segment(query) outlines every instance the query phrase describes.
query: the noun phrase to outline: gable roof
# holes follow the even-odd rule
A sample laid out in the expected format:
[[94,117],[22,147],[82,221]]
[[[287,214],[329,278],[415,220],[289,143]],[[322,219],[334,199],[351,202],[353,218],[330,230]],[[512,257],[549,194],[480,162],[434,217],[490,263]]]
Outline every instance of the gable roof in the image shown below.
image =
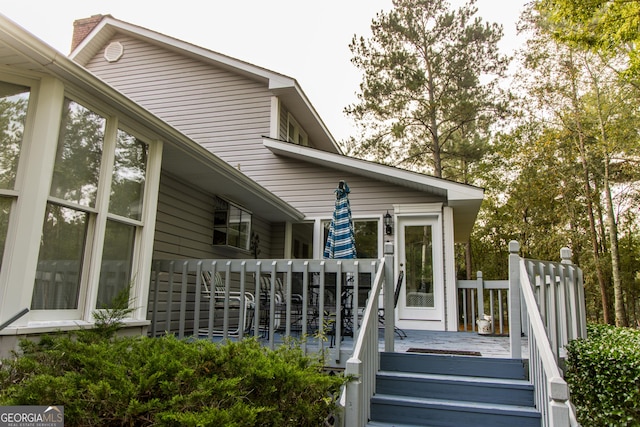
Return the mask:
[[296,120],[306,132],[317,148],[330,152],[341,153],[341,149],[300,86],[295,79],[287,76],[211,50],[183,41],[149,29],[122,21],[114,18],[110,15],[104,15],[99,22],[69,55],[71,59],[83,65],[87,64],[115,35],[120,33],[131,36],[213,65],[239,74],[251,79],[262,83],[287,106],[290,111],[295,111]]
[[273,221],[299,221],[305,217],[302,213],[239,171],[127,97],[80,65],[65,56],[0,13],[0,62],[10,69],[21,70],[26,74],[37,77],[52,76],[61,80],[69,90],[86,94],[99,102],[109,105],[113,110],[136,121],[156,135],[163,141],[163,153],[162,168],[170,172],[179,173],[182,178],[214,194],[225,196],[249,209],[260,213],[261,217]]
[[469,236],[480,208],[484,194],[484,189],[470,185],[405,170],[373,162],[334,153],[330,153],[315,149],[263,137],[263,145],[276,154],[319,165],[377,180],[417,190],[427,194],[432,194],[443,198],[447,206],[454,208],[455,241],[463,241]]

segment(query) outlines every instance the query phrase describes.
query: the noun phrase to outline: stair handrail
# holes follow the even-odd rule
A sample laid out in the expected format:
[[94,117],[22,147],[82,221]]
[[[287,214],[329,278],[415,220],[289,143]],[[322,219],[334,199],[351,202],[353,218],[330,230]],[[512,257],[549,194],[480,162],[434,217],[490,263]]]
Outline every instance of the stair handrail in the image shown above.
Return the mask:
[[[362,319],[362,325],[354,342],[354,348],[351,357],[347,360],[345,368],[346,383],[340,400],[344,416],[341,420],[342,425],[350,427],[363,427],[370,417],[370,402],[375,390],[376,375],[379,368],[378,320],[379,298],[383,284],[388,281],[385,276],[393,264],[391,256],[385,255],[381,262],[377,271]],[[388,310],[391,317],[395,315],[393,310]]]
[[[541,411],[542,427],[575,427],[579,426],[569,399],[569,388],[560,370],[549,340],[527,272],[525,260],[520,258],[518,273],[520,286],[521,298],[523,305],[523,320],[528,329],[529,351],[529,371],[530,380],[534,386],[535,399],[536,407]],[[512,254],[520,249],[518,242],[512,241],[509,248]],[[514,331],[511,335],[516,335]]]
[[1,331],[14,322],[29,312],[29,308],[25,308],[19,312],[0,325],[0,331]]

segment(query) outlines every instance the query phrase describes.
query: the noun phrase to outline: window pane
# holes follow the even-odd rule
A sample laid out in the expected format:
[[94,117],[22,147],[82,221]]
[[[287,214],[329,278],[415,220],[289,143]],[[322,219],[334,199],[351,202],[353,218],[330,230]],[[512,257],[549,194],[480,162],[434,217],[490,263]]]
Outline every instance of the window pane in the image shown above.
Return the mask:
[[97,193],[105,125],[105,119],[77,103],[66,99],[63,112],[50,195],[84,206],[94,207]]
[[10,213],[12,200],[10,198],[0,197],[0,269],[2,262],[4,251]]
[[216,197],[214,200],[214,220],[213,245],[227,245],[227,237],[228,215],[229,203],[221,199]]
[[0,188],[5,189],[14,189],[19,156],[24,132],[24,127],[29,97],[29,88],[4,82],[0,82]]
[[250,224],[251,218],[249,214],[234,206],[230,206],[229,213],[229,240],[228,244],[242,249],[249,250]]
[[406,259],[406,299],[408,307],[434,307],[433,292],[433,268],[432,245],[432,227],[429,225],[421,225],[417,226],[405,226],[404,231]]
[[313,236],[314,224],[312,223],[296,223],[292,225],[292,254],[293,258],[304,259],[308,259],[312,257]]
[[142,217],[142,209],[146,171],[148,148],[147,144],[130,135],[122,130],[118,130],[111,190],[110,207],[109,211],[115,214],[138,220]]
[[96,308],[100,309],[105,308],[110,308],[113,300],[119,292],[125,289],[129,289],[131,278],[132,263],[135,235],[135,227],[114,221],[107,221],[106,228],[100,278]]
[[354,223],[355,240],[357,253],[357,258],[378,258],[378,221],[373,220],[369,221],[356,221]]
[[[353,220],[354,226],[356,253],[357,258],[378,258],[378,220]],[[323,235],[323,249],[326,245],[330,227],[330,221],[322,221]]]
[[83,212],[53,204],[48,204],[43,231],[31,309],[78,309],[78,298],[80,286],[83,254],[85,245],[87,229],[87,214]]

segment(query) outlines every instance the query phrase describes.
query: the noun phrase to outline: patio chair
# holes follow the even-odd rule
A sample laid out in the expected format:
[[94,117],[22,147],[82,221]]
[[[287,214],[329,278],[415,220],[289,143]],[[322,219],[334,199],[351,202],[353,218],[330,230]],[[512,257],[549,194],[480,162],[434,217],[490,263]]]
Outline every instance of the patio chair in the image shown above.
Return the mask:
[[[239,291],[229,290],[229,308],[239,310],[241,298],[244,298],[244,308],[243,313],[238,313],[238,327],[233,331],[229,331],[229,335],[239,335],[240,330],[246,331],[250,328],[255,304],[255,297],[249,292],[245,292],[243,296]],[[203,287],[202,294],[205,299],[214,298],[214,310],[224,310],[224,303],[226,296],[225,285],[219,273],[212,274],[210,271],[202,271],[201,275]],[[220,335],[224,332],[220,329],[216,329],[214,324],[213,335]],[[208,330],[199,330],[200,333],[208,333]]]
[[[283,329],[287,325],[283,325],[286,321],[287,300],[286,289],[280,277],[276,277],[274,290],[275,300],[274,326],[275,330]],[[271,276],[261,276],[260,280],[261,282],[260,301],[262,314],[261,319],[264,326],[266,330],[269,323],[269,315],[271,288]],[[301,295],[292,293],[291,298],[291,306],[292,324],[300,322],[302,318],[302,309],[303,299]]]
[[[401,270],[399,274],[397,283],[394,292],[394,311],[397,306],[400,291],[404,277],[404,271]],[[385,312],[384,308],[378,310],[378,318],[380,326],[384,326],[385,317]],[[401,329],[394,325],[394,331],[401,340],[407,337],[407,335],[405,331]]]

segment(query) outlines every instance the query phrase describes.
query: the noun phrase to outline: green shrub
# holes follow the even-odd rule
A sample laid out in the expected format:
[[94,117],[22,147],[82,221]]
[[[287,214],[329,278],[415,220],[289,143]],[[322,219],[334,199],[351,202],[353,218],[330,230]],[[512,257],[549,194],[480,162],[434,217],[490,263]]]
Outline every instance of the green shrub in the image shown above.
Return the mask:
[[640,331],[628,328],[617,328],[612,326],[592,324],[588,326],[588,339],[575,340],[569,343],[566,379],[570,387],[571,399],[576,407],[578,421],[584,426],[640,426]]
[[64,405],[66,426],[149,425],[184,426],[318,426],[336,409],[335,400],[344,378],[323,374],[321,363],[305,356],[297,346],[284,346],[275,351],[266,349],[253,339],[221,345],[202,340],[187,342],[169,336],[161,338],[134,337],[109,339],[97,339],[95,334],[88,331],[76,335],[45,337],[38,343],[22,341],[22,354],[4,362],[0,371],[0,405]]

